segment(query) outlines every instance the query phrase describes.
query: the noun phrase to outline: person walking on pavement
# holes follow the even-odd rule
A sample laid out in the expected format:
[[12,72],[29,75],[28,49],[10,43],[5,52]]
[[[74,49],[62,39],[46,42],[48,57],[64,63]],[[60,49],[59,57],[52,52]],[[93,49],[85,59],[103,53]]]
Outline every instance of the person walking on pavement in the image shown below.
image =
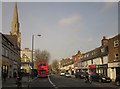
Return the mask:
[[22,75],[20,71],[18,71],[18,75],[16,81],[17,87],[20,88],[22,87]]
[[89,80],[89,76],[88,72],[85,72],[85,77],[84,80],[86,84]]
[[4,72],[3,73],[3,79],[6,83],[7,74],[6,71]]
[[16,71],[14,71],[13,76],[15,78],[17,78],[17,74]]

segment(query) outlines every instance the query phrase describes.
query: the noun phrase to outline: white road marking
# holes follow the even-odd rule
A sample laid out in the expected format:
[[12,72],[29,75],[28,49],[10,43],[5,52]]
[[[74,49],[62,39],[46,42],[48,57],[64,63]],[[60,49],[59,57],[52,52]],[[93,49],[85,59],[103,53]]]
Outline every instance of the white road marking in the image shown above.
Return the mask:
[[51,81],[49,76],[48,74],[48,79],[50,83],[50,85],[51,83],[53,87],[57,88],[55,84]]

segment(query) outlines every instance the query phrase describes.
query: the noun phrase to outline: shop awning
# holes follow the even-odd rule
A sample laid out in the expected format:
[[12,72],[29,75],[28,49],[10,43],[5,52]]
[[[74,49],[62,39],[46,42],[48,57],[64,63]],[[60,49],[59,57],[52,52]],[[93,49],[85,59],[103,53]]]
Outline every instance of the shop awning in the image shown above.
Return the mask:
[[89,69],[93,69],[97,67],[96,66],[94,63],[93,65],[89,65],[88,67]]

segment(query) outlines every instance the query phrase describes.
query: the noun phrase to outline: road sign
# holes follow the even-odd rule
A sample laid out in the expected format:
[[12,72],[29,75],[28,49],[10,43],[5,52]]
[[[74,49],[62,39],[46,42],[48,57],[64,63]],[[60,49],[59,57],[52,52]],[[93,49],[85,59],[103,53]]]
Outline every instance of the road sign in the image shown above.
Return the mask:
[[31,61],[30,66],[34,66],[34,62],[33,64]]

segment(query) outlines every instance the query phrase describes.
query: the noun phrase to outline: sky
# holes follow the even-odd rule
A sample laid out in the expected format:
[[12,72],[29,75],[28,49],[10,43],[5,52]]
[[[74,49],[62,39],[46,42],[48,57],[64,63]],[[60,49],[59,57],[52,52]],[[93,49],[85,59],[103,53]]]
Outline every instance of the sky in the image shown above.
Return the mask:
[[[21,37],[21,47],[22,49],[27,48],[32,48],[32,37],[33,33],[35,35],[34,44],[34,49],[47,50],[51,55],[51,60],[58,59],[66,58],[70,58],[78,52],[78,50],[80,50],[82,54],[83,53],[87,52],[101,46],[101,40],[104,35],[108,38],[110,38],[118,34],[118,3],[116,2],[19,2],[17,3],[18,9],[19,18]],[[2,2],[2,33],[9,33],[11,29],[11,25],[13,14],[14,6],[14,2]],[[41,37],[36,36],[40,33]]]

